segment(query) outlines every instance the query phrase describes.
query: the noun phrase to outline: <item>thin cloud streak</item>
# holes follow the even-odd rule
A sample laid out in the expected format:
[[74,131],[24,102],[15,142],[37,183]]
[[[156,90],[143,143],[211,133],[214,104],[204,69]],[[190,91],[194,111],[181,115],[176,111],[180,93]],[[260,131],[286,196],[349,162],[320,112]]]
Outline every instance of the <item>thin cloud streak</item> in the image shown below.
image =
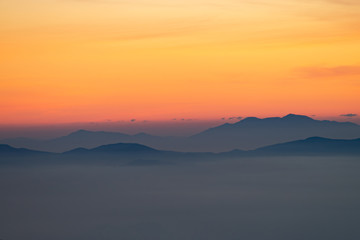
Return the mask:
[[319,78],[334,77],[345,76],[356,75],[360,75],[360,66],[338,66],[334,67],[310,67],[302,68],[297,70],[302,76],[310,78]]
[[356,114],[351,113],[347,114],[343,114],[339,116],[344,117],[351,117],[349,118],[353,117],[357,117],[359,115]]
[[326,2],[331,3],[345,5],[360,5],[360,1],[358,0],[325,0]]

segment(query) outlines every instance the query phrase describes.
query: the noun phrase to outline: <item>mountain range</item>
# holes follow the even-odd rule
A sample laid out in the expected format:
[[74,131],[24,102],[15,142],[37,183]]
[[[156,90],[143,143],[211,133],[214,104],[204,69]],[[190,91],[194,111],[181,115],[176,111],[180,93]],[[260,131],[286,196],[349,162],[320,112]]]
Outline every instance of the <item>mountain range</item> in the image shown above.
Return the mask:
[[236,123],[232,124],[227,123],[217,127],[209,129],[205,131],[190,137],[190,142],[194,144],[198,150],[213,149],[213,151],[227,151],[238,148],[248,150],[278,143],[298,140],[316,136],[327,138],[344,139],[360,138],[360,126],[354,123],[349,122],[323,121],[316,120],[306,116],[290,114],[281,118],[279,117],[266,118],[262,119],[250,117]]
[[291,114],[281,117],[263,118],[249,117],[232,124],[228,123],[209,129],[189,137],[168,137],[156,136],[143,133],[131,135],[113,132],[79,130],[64,136],[47,140],[41,140],[25,138],[2,139],[0,144],[7,144],[16,147],[27,148],[40,151],[61,152],[68,151],[75,148],[94,148],[103,145],[112,144],[121,142],[142,144],[154,148],[170,151],[193,152],[221,152],[230,151],[236,149],[250,150],[269,145],[317,136],[325,138],[346,139],[360,138],[360,126],[354,123],[348,122],[325,121],[316,120],[307,116]]
[[169,164],[187,161],[218,160],[227,158],[285,156],[352,156],[360,157],[360,138],[350,140],[346,139],[333,139],[318,137],[312,137],[306,139],[277,144],[246,151],[240,150],[218,153],[201,152],[195,153],[190,153],[167,151],[158,150],[150,147],[134,143],[121,143],[105,145],[90,149],[82,148],[78,148],[62,153],[53,153],[36,151],[20,148],[15,148],[4,144],[0,144],[0,163],[12,164],[15,163],[65,163],[108,163],[140,165],[138,164]]

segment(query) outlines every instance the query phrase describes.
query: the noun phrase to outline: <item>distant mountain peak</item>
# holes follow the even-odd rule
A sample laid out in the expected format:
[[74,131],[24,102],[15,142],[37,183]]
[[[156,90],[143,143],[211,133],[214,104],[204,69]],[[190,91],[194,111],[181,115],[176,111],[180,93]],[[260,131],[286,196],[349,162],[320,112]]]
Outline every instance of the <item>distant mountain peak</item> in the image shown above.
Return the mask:
[[16,148],[11,146],[7,144],[0,144],[0,155],[3,154],[22,154],[43,154],[47,152],[42,152],[29,149],[23,148]]
[[251,122],[257,121],[262,119],[255,117],[247,117],[242,120],[237,123],[241,123],[240,122],[242,123]]
[[313,136],[313,137],[306,138],[305,140],[307,141],[312,140],[312,141],[317,140],[315,141],[322,140],[329,140],[331,139],[317,136]]
[[117,144],[113,144],[103,145],[96,148],[91,149],[91,151],[102,152],[118,152],[116,151],[125,152],[149,152],[147,151],[157,152],[158,150],[148,147],[147,146],[135,143],[115,143]]
[[14,149],[14,148],[7,144],[0,144],[0,150],[5,150]]
[[85,134],[90,133],[92,132],[87,130],[81,129],[78,130],[73,132],[68,135],[72,135]]
[[315,120],[305,115],[289,114],[285,116],[281,119],[294,120]]
[[250,124],[260,124],[265,122],[268,123],[280,122],[289,121],[295,122],[298,121],[304,122],[305,121],[317,121],[307,116],[303,115],[291,114],[289,114],[283,117],[274,117],[262,118],[252,117],[248,117],[236,123],[235,124],[235,125]]
[[305,115],[301,115],[293,114],[292,113],[280,118],[282,117],[276,117],[262,118],[252,117],[248,117],[238,122],[239,123],[250,123],[254,122],[271,121],[275,121],[283,119],[284,120],[298,120],[302,121],[307,120],[311,120],[315,121],[315,120]]

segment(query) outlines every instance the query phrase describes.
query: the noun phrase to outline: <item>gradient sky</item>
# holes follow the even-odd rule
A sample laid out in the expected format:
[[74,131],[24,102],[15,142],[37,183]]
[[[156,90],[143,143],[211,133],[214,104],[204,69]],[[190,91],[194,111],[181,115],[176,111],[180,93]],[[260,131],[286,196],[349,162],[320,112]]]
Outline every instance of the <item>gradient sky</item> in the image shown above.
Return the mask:
[[260,117],[293,113],[322,116],[337,116],[350,113],[360,113],[360,1],[356,0],[38,0],[0,0],[0,124],[38,124],[101,121],[124,121],[132,119],[162,121],[177,118],[218,119],[225,116],[237,116],[254,115]]

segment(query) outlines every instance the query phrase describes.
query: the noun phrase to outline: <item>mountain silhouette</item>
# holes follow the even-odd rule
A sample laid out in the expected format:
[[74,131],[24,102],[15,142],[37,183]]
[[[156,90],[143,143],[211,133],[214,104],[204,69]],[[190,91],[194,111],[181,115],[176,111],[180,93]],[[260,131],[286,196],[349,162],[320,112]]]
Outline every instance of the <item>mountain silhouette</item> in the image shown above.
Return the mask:
[[322,121],[316,120],[309,117],[301,115],[290,114],[281,118],[279,117],[266,118],[262,119],[254,117],[249,117],[232,124],[228,123],[212,128],[190,137],[189,141],[194,147],[200,151],[211,149],[214,151],[229,151],[237,148],[247,150],[278,143],[303,139],[314,136],[318,136],[328,138],[351,139],[360,137],[360,126],[350,122]]
[[[61,152],[68,151],[75,148],[92,148],[97,147],[103,145],[112,144],[121,142],[132,143],[140,143],[157,142],[163,138],[143,133],[142,134],[130,135],[116,132],[94,131],[80,130],[76,131],[71,133],[65,136],[47,140],[39,140],[27,138],[19,138],[7,139],[0,141],[0,143],[8,144],[12,146],[19,147],[23,147],[37,150],[42,151]],[[162,141],[166,141],[165,139]]]
[[7,139],[0,141],[0,143],[7,144],[12,146],[32,149],[41,151],[60,152],[68,151],[75,148],[94,148],[103,145],[119,143],[136,143],[148,146],[157,149],[161,149],[169,151],[194,152],[224,152],[236,149],[250,150],[269,145],[317,136],[325,138],[344,139],[352,139],[360,137],[360,126],[351,122],[321,121],[303,115],[289,114],[283,117],[259,118],[253,117],[249,117],[235,123],[226,123],[216,127],[208,129],[202,132],[189,137],[166,137],[156,136],[144,133],[132,135],[114,132],[79,130],[62,137],[46,140],[38,140],[23,138]]
[[306,139],[272,145],[256,149],[256,150],[246,152],[249,154],[257,156],[320,156],[334,156],[338,155],[343,156],[360,156],[360,138],[351,140],[345,139],[333,139],[318,137],[311,137]]
[[81,148],[66,152],[65,153],[93,154],[97,153],[106,154],[125,155],[132,156],[142,154],[147,157],[160,156],[179,156],[186,157],[191,156],[196,158],[209,157],[217,157],[215,158],[230,157],[257,156],[332,156],[336,155],[347,156],[360,156],[360,138],[354,139],[333,139],[318,137],[311,137],[306,139],[271,145],[247,151],[236,149],[231,151],[219,153],[203,152],[192,152],[186,153],[182,152],[164,151],[151,148],[143,145],[130,143],[122,143],[106,145],[91,149],[85,149]]
[[114,144],[103,145],[95,148],[88,149],[84,148],[78,148],[62,153],[63,158],[67,158],[72,161],[91,162],[95,161],[98,162],[109,162],[124,163],[129,164],[129,161],[137,161],[138,163],[142,162],[145,164],[147,160],[159,162],[163,160],[167,160],[170,162],[172,157],[177,157],[183,154],[183,153],[172,152],[168,151],[163,151],[154,149],[147,146],[135,143],[118,143]]
[[148,154],[160,152],[160,151],[140,144],[132,143],[119,143],[115,144],[104,145],[91,149],[85,149],[83,148],[77,149],[77,152],[81,151],[81,152],[102,153],[144,153]]
[[187,152],[189,153],[157,150],[144,145],[131,143],[121,143],[105,145],[90,149],[82,148],[78,148],[62,153],[52,153],[36,151],[20,148],[14,148],[8,145],[0,144],[0,164],[26,164],[28,165],[35,164],[111,164],[130,165],[134,166],[143,165],[178,164],[196,161],[222,160],[231,158],[240,159],[244,157],[267,157],[276,156],[280,157],[285,156],[353,156],[360,157],[360,138],[351,140],[345,139],[333,139],[318,137],[312,137],[306,139],[271,145],[253,150],[244,151],[242,150],[234,150],[220,153],[202,152]]
[[55,154],[47,152],[44,152],[38,151],[22,148],[15,148],[11,146],[4,144],[0,144],[0,164],[5,165],[30,165],[47,163],[52,161]]
[[15,148],[9,145],[5,144],[0,144],[0,156],[4,157],[5,156],[15,156],[26,155],[30,155],[45,154],[46,152],[37,151],[24,148]]

